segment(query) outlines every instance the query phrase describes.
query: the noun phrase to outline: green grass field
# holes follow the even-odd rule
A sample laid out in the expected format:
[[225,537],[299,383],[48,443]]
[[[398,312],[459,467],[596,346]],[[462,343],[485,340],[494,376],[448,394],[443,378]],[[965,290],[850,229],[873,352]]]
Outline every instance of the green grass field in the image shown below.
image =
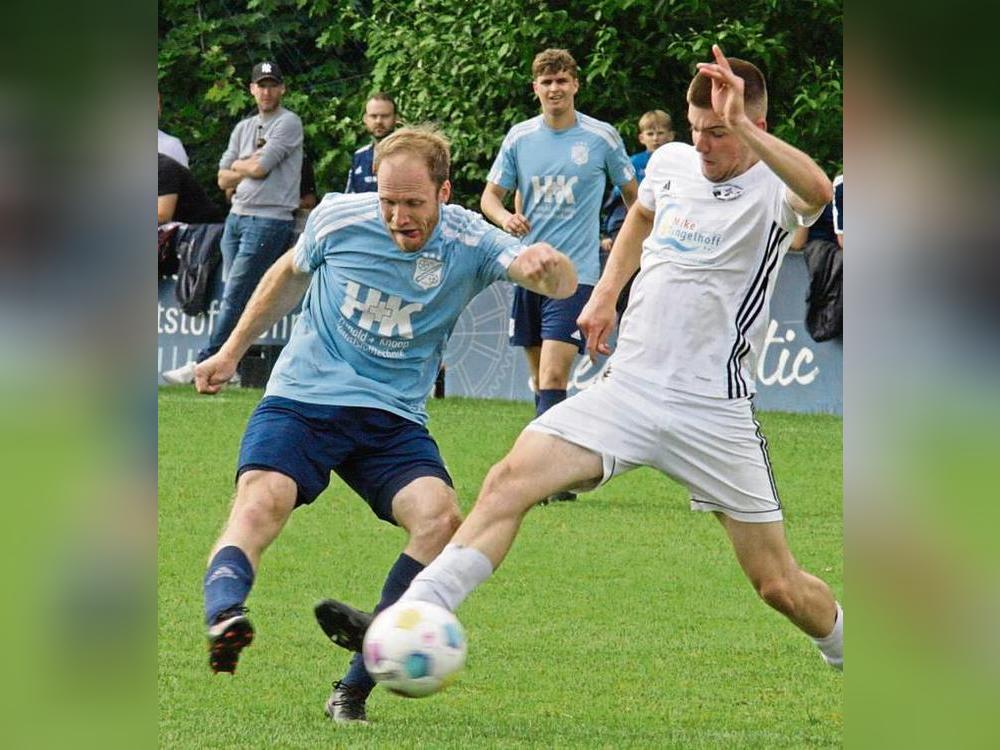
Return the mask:
[[[242,656],[236,676],[212,675],[207,664],[202,617],[201,579],[207,553],[227,513],[240,435],[261,392],[235,389],[209,399],[184,388],[159,391],[158,689],[161,748],[478,748],[482,747],[803,748],[841,746],[843,675],[826,668],[808,639],[758,599],[738,569],[719,524],[711,516],[690,512],[683,488],[649,469],[638,470],[577,501],[533,509],[503,567],[458,612],[469,637],[468,665],[454,686],[425,700],[406,700],[377,689],[369,701],[370,726],[344,726],[332,724],[321,711],[332,681],[342,674],[348,655],[327,642],[312,617],[313,602],[329,595],[368,608],[377,600],[383,577],[404,544],[404,532],[378,520],[339,479],[310,507],[299,509],[265,557],[249,604],[258,639]],[[792,547],[802,566],[824,578],[842,596],[841,419],[765,412],[759,416],[769,441]],[[468,509],[489,466],[503,455],[532,414],[530,404],[450,399],[430,402],[431,428],[453,475],[463,509]]]

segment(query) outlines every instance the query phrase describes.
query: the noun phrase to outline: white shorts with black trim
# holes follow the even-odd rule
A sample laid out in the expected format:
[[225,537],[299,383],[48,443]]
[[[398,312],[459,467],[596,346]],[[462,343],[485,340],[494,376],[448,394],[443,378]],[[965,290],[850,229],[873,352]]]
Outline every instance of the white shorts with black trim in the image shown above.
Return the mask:
[[689,488],[692,511],[718,511],[744,523],[782,521],[782,508],[773,477],[765,439],[754,415],[750,398],[731,399],[710,397],[669,390],[616,372],[550,409],[525,428],[553,435],[602,455],[604,473],[599,483],[573,489],[584,491],[602,485],[615,476],[641,466],[651,466]]

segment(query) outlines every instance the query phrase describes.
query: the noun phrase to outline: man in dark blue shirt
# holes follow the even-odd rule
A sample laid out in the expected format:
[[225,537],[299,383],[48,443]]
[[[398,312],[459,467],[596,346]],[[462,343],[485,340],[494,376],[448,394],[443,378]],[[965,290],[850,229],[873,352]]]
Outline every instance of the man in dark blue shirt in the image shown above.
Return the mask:
[[397,120],[395,102],[389,95],[383,92],[377,92],[367,100],[363,120],[364,125],[373,138],[371,142],[355,151],[344,192],[350,193],[373,192],[377,190],[377,181],[373,169],[374,145],[394,130]]

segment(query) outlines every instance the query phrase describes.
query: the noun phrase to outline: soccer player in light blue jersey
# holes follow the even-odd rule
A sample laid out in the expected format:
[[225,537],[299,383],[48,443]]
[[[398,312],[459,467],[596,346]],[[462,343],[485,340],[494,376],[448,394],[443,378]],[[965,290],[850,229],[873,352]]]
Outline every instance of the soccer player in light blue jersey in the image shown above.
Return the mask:
[[[567,300],[555,300],[526,289],[516,289],[512,312],[511,345],[524,347],[536,392],[536,411],[538,415],[565,399],[570,370],[577,354],[583,352],[583,338],[575,322],[600,275],[599,252],[600,209],[607,179],[620,188],[627,206],[632,204],[638,194],[635,173],[621,138],[613,126],[574,110],[574,98],[579,88],[577,63],[566,49],[548,49],[536,55],[532,66],[533,90],[541,105],[542,114],[513,126],[506,135],[492,167],[480,201],[483,213],[499,227],[528,241],[546,241],[558,247],[573,260],[580,278],[576,294]],[[504,196],[516,189],[524,209],[516,205],[513,213],[504,207]],[[572,499],[572,493],[564,493],[557,499]]]
[[[217,672],[234,672],[241,651],[254,635],[244,607],[262,555],[297,506],[311,503],[326,487],[333,470],[366,501],[379,518],[401,526],[409,533],[406,547],[389,572],[376,612],[394,602],[414,577],[440,550],[461,521],[452,482],[426,425],[425,400],[433,384],[445,344],[461,312],[473,297],[496,280],[508,280],[559,300],[576,291],[576,272],[570,259],[545,242],[528,245],[488,224],[480,215],[447,203],[450,195],[448,142],[431,127],[400,129],[376,146],[377,194],[329,194],[311,214],[300,240],[265,274],[237,326],[218,353],[196,367],[196,387],[203,393],[218,393],[253,340],[303,300],[302,312],[269,380],[265,396],[251,416],[240,448],[235,499],[225,528],[212,550],[204,584],[211,668]],[[366,697],[374,685],[358,656],[327,702],[326,712],[337,721],[364,721]]]

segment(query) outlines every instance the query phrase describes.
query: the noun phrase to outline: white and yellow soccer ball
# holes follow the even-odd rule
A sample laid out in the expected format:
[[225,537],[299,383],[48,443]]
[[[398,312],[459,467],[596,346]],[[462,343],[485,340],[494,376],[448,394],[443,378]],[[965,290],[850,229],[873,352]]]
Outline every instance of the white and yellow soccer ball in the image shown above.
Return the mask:
[[467,652],[467,641],[463,630],[455,615],[443,607],[423,601],[408,601],[394,604],[377,615],[368,628],[363,643],[363,655],[365,666],[372,678],[392,692],[408,697],[422,697],[435,693],[450,684],[464,665]]

